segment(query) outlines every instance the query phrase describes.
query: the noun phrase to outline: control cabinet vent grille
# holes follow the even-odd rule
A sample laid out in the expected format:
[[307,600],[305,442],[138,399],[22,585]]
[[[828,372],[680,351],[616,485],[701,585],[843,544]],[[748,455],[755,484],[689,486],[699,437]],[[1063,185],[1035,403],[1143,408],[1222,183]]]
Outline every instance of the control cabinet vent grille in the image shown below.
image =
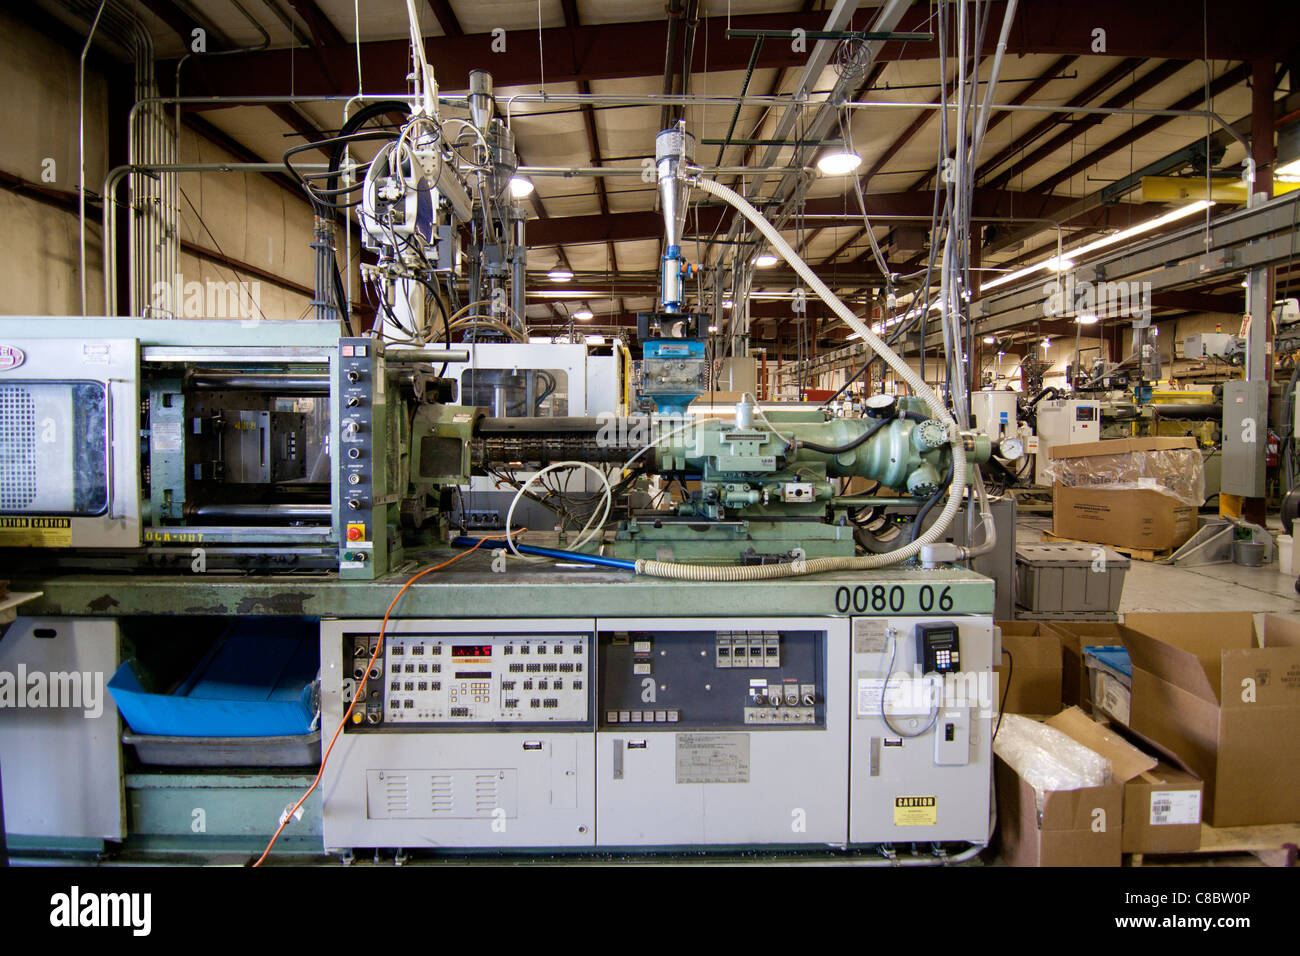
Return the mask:
[[503,811],[507,817],[516,817],[518,797],[518,771],[514,769],[465,769],[403,770],[372,770],[367,772],[367,803],[369,819],[489,819]]
[[27,509],[36,498],[37,487],[36,404],[30,391],[25,386],[0,386],[0,511]]
[[433,815],[444,814],[451,814],[455,808],[455,777],[449,774],[432,774],[430,778],[430,808]]
[[405,775],[387,774],[384,783],[385,806],[389,816],[404,816],[409,812],[410,806],[409,778]]

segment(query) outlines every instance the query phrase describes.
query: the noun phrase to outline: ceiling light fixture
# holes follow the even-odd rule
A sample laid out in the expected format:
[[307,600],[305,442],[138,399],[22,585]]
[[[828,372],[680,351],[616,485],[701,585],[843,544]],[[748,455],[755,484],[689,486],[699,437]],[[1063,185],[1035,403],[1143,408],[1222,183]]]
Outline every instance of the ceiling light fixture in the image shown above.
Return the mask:
[[816,166],[821,173],[828,176],[841,176],[849,174],[858,168],[862,162],[862,157],[856,153],[840,148],[835,148],[823,154],[816,162]]
[[558,267],[551,270],[547,273],[547,278],[553,282],[564,282],[571,281],[574,277],[574,273],[570,270]]
[[773,254],[767,252],[756,257],[754,261],[755,265],[761,268],[766,268],[774,265],[778,262],[778,258]]
[[591,311],[584,309],[585,310],[580,310],[573,313],[573,318],[574,318],[580,321],[587,321],[592,319],[594,315]]
[[[1094,251],[1113,245],[1203,211],[1215,202],[1205,200],[1198,200],[1174,210],[1074,249],[1064,250],[1060,258],[1067,269],[1071,267],[1074,260]],[[1052,270],[1059,257],[1053,256],[1043,261],[981,283],[982,292],[1023,278],[1041,270]]]
[[533,193],[535,187],[531,181],[526,178],[520,177],[512,177],[508,184],[511,196],[517,199],[521,199],[526,197]]

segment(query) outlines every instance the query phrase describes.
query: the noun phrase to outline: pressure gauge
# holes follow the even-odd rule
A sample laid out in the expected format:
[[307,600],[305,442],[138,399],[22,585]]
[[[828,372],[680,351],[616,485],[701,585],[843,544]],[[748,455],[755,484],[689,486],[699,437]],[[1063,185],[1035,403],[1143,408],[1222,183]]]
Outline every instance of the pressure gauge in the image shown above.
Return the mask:
[[999,452],[1002,457],[1009,460],[1016,460],[1023,456],[1024,452],[1023,444],[1017,437],[1007,437],[1002,440],[999,445]]

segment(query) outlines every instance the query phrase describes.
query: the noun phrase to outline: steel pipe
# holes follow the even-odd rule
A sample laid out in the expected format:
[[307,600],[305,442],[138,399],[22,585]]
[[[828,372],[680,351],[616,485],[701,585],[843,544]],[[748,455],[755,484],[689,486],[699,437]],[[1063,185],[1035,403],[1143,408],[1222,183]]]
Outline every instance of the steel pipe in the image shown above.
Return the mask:
[[189,380],[190,386],[202,390],[221,390],[228,389],[270,391],[286,394],[328,394],[330,389],[330,377],[324,374],[272,373],[250,373],[212,370],[195,372]]

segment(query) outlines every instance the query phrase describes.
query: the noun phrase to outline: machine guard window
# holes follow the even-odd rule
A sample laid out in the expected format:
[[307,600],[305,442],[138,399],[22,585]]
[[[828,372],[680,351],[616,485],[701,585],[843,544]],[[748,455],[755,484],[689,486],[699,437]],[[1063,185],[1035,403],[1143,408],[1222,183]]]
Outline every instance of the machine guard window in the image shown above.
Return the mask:
[[109,501],[109,400],[106,385],[97,381],[16,381],[0,384],[0,514],[94,516],[106,512]]
[[561,417],[568,415],[567,374],[563,369],[498,369],[468,368],[461,373],[459,404],[488,408],[493,417]]

